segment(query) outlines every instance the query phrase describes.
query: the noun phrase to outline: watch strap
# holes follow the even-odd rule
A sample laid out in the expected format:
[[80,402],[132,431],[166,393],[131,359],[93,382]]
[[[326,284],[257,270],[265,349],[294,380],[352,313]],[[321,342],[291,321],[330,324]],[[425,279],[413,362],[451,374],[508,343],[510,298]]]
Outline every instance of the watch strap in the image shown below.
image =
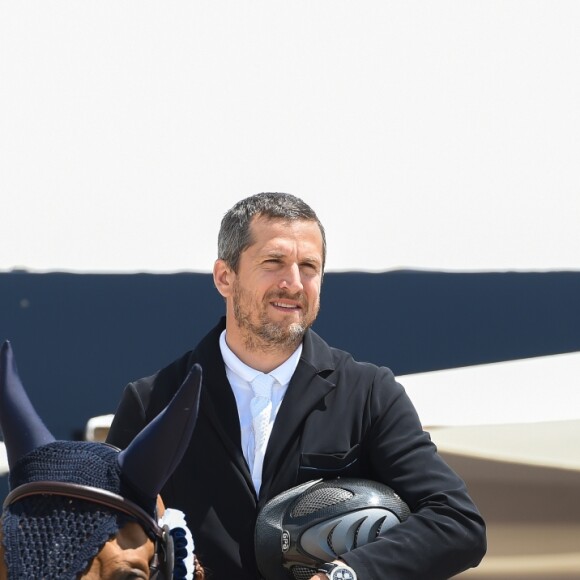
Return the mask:
[[343,563],[339,564],[335,563],[325,563],[318,565],[317,571],[325,573],[330,580],[357,580],[357,576],[355,571],[349,566]]

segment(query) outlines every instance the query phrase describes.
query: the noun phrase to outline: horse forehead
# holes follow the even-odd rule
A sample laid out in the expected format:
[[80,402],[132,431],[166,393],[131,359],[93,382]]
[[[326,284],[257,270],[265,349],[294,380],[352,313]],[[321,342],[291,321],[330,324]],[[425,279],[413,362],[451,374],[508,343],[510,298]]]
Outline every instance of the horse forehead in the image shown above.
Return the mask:
[[141,571],[144,579],[149,577],[149,565],[154,555],[155,548],[154,543],[137,523],[129,522],[119,530],[115,537],[106,542],[94,559],[85,573],[81,576],[81,580],[106,580],[118,577],[119,571]]

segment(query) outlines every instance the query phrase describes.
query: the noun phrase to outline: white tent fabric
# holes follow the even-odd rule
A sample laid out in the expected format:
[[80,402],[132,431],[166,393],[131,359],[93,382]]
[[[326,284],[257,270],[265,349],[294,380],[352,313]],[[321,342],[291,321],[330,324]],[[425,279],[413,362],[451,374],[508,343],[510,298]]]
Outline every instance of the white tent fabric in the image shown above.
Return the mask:
[[329,246],[328,269],[383,271],[401,267],[444,270],[571,269],[580,268],[580,200],[577,176],[580,136],[580,36],[577,32],[580,3],[565,1],[466,2],[451,0],[429,3],[381,1],[253,2],[101,2],[97,4],[63,0],[47,3],[35,0],[0,5],[0,189],[2,196],[0,239],[0,271],[21,268],[33,271],[134,272],[210,271],[215,257],[215,241],[220,217],[238,198],[261,191],[290,191],[310,202],[327,226]]
[[508,424],[580,420],[580,352],[510,361],[401,376],[399,379],[414,402],[424,425],[439,426]]

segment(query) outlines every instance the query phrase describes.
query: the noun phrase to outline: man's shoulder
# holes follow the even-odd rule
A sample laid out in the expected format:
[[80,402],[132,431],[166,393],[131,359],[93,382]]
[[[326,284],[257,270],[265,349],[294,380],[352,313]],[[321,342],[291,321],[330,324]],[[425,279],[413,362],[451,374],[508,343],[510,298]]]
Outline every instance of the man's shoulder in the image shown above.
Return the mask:
[[189,362],[192,358],[194,350],[190,350],[183,354],[173,361],[155,372],[155,373],[140,378],[133,381],[133,385],[154,385],[160,383],[170,382],[174,379],[186,378],[185,377],[187,370],[191,365]]
[[339,373],[355,373],[370,378],[376,376],[380,376],[385,378],[394,379],[394,374],[388,366],[369,361],[359,360],[350,352],[330,345],[321,337],[313,331],[309,331],[305,351],[305,356],[310,363],[322,370]]
[[146,389],[160,389],[167,388],[172,391],[175,391],[186,377],[193,364],[197,363],[204,367],[204,364],[210,364],[214,362],[219,353],[219,335],[224,325],[222,318],[217,326],[212,329],[195,347],[189,350],[153,374],[138,379],[132,382],[132,383],[137,390]]

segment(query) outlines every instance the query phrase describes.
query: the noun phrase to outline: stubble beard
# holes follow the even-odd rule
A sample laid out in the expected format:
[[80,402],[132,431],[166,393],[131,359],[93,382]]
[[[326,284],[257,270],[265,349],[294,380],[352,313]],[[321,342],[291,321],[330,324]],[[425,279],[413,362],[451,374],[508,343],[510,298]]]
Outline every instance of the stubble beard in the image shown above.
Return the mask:
[[[298,322],[294,322],[289,325],[272,321],[264,308],[257,312],[251,300],[251,294],[242,289],[237,281],[234,283],[233,304],[233,311],[235,319],[242,332],[245,348],[252,351],[270,352],[280,350],[294,351],[301,342],[307,329],[312,325],[318,313],[319,305],[315,305],[316,310],[311,320],[307,321],[305,316]],[[265,296],[264,302],[268,302],[274,298],[289,298],[296,299],[296,296],[290,296],[283,293],[276,293]],[[308,314],[305,303],[301,300],[304,314]],[[252,314],[257,313],[257,321],[253,320]]]

